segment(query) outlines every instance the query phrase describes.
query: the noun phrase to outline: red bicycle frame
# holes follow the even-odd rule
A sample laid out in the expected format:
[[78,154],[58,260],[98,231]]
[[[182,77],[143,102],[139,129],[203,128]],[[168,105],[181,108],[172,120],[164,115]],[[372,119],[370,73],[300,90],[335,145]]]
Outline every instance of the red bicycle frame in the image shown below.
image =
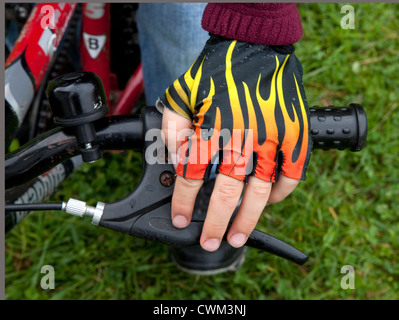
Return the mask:
[[[6,134],[6,149],[22,123],[53,61],[57,49],[63,37],[77,5],[76,3],[43,3],[35,5],[10,54],[5,64]],[[82,21],[79,48],[82,71],[93,71],[102,79],[107,95],[110,115],[131,114],[143,92],[143,78],[141,64],[136,69],[122,91],[118,89],[116,76],[111,73],[110,66],[111,57],[110,52],[111,43],[110,34],[110,4],[98,4],[89,3],[83,4]],[[37,181],[21,196],[12,202],[20,203],[44,201],[67,176],[82,164],[81,159],[75,160],[73,159],[59,165],[48,172],[38,177]],[[17,220],[22,219],[27,213],[21,212]],[[112,100],[111,97],[120,97]]]
[[129,114],[143,92],[143,77],[141,64],[139,65],[122,92],[118,92],[117,79],[110,71],[110,61],[111,57],[110,50],[111,43],[110,32],[110,4],[102,3],[87,3],[83,5],[82,29],[82,33],[80,49],[80,55],[83,70],[96,73],[102,80],[108,98],[111,92],[115,93],[119,97],[116,103],[110,105],[110,115],[114,115]]
[[96,73],[102,80],[107,97],[109,97],[110,91],[110,19],[110,5],[105,3],[83,3],[82,22],[82,31],[80,49],[80,54],[82,69],[86,71],[90,71]]
[[34,7],[27,22],[21,32],[5,64],[5,98],[7,107],[10,111],[6,133],[10,142],[15,135],[16,129],[21,125],[39,87],[43,80],[54,54],[60,43],[72,15],[77,4],[67,3],[59,3],[57,4],[39,4]]
[[[73,3],[42,3],[35,6],[33,10],[5,64],[5,94],[6,102],[10,106],[18,121],[18,126],[21,124],[45,75],[52,61],[54,54],[60,43],[77,4]],[[110,114],[114,115],[130,113],[143,92],[143,86],[141,64],[136,70],[122,92],[118,91],[116,75],[111,74],[110,65],[110,47],[111,43],[110,34],[110,4],[103,4],[85,3],[83,7],[80,49],[80,55],[82,70],[94,72],[102,79],[107,96],[110,109]],[[120,98],[114,104],[110,98],[112,94]]]

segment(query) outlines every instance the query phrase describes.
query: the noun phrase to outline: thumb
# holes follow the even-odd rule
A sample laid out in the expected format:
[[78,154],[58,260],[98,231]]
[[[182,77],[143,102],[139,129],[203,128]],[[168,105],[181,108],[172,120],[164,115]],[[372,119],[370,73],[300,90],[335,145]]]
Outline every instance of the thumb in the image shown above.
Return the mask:
[[172,111],[167,108],[163,108],[162,129],[162,133],[163,131],[165,141],[164,142],[170,153],[171,159],[176,169],[178,162],[178,154],[180,146],[184,142],[186,137],[192,134],[192,121]]

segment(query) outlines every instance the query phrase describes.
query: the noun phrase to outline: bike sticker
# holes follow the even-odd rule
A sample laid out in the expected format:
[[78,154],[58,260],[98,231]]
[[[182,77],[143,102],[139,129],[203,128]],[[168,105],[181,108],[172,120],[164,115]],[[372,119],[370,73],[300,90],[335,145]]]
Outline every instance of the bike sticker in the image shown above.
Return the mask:
[[87,33],[83,33],[84,42],[86,47],[89,54],[92,59],[96,59],[99,55],[106,41],[106,35],[92,35]]
[[[35,90],[39,88],[54,52],[61,40],[69,23],[76,6],[76,4],[71,4],[64,3],[60,4],[54,3],[50,4],[39,4],[34,7],[15,44],[6,61],[5,66],[7,68],[24,54],[24,62],[27,66],[34,80]],[[11,92],[15,95],[11,87]]]
[[100,19],[104,16],[105,10],[105,4],[103,3],[87,3],[86,6],[84,13],[88,18],[93,19]]
[[18,122],[21,123],[25,116],[34,97],[35,87],[33,83],[31,78],[25,69],[22,63],[23,55],[20,57],[5,69],[5,98],[18,118]]
[[[66,177],[65,165],[61,164],[53,168],[49,173],[45,175],[39,176],[37,181],[21,196],[13,203],[17,204],[32,203],[36,203],[44,201],[54,192],[56,188]],[[15,213],[15,223],[18,223],[30,213],[27,211],[19,211]]]
[[43,32],[40,38],[38,43],[41,48],[45,54],[49,56],[51,60],[51,58],[56,50],[56,46],[55,43],[56,39],[56,35],[51,29],[47,27]]
[[[60,164],[44,174],[38,177],[34,183],[22,194],[17,197],[12,203],[17,204],[35,203],[42,202],[49,198],[55,192],[57,187],[62,183],[69,174],[78,170],[82,166],[83,162],[81,156],[76,156]],[[6,230],[10,230],[14,226],[20,222],[31,213],[28,211],[10,212],[6,214]]]

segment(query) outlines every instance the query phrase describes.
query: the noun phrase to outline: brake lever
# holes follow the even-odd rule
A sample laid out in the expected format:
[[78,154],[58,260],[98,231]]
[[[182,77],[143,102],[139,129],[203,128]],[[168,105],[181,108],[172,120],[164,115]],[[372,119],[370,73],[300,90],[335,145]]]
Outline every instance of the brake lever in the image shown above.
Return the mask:
[[[175,171],[172,164],[167,163],[166,148],[153,148],[155,142],[159,143],[162,139],[160,132],[162,116],[155,108],[147,107],[143,115],[143,132],[146,133],[155,128],[150,140],[148,135],[145,139],[143,158],[151,152],[155,154],[157,161],[153,163],[143,160],[143,175],[136,189],[128,196],[118,201],[105,204],[100,215],[93,219],[93,224],[142,238],[162,243],[167,245],[185,247],[198,245],[204,221],[205,215],[195,214],[200,210],[194,210],[192,221],[186,228],[179,229],[173,226],[171,219],[171,202],[175,179]],[[302,252],[288,244],[272,236],[257,230],[253,230],[245,245],[268,252],[301,265],[307,261],[308,257]]]

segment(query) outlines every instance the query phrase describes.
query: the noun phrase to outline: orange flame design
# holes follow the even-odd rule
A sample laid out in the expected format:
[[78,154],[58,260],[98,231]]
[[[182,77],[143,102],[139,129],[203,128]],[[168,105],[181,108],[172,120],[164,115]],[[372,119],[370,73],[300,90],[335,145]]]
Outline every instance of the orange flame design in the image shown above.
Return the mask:
[[[240,144],[238,148],[236,140],[228,146],[230,152],[224,160],[231,157],[229,165],[220,164],[220,172],[233,176],[243,181],[245,174],[240,173],[236,175],[233,169],[248,165],[253,152],[257,154],[257,162],[254,175],[264,180],[275,181],[277,165],[277,152],[281,151],[283,155],[282,172],[285,176],[295,179],[301,179],[308,154],[308,145],[309,141],[308,132],[308,116],[295,73],[292,74],[298,99],[299,107],[291,103],[293,120],[290,116],[287,107],[283,87],[283,78],[290,55],[286,55],[284,62],[280,65],[279,57],[275,55],[275,67],[270,82],[270,91],[269,96],[266,100],[262,98],[261,73],[258,77],[256,88],[250,88],[246,82],[236,83],[233,73],[232,57],[237,41],[232,41],[229,45],[225,58],[225,68],[224,75],[227,86],[227,94],[232,114],[233,129],[241,129]],[[224,129],[223,111],[220,106],[214,103],[214,98],[218,93],[212,75],[212,70],[203,70],[204,56],[201,63],[196,65],[197,69],[193,78],[191,74],[194,63],[181,79],[189,91],[183,89],[178,78],[173,85],[179,97],[195,116],[194,126],[196,133],[189,138],[190,142],[186,144],[182,158],[188,157],[188,163],[197,165],[178,167],[178,173],[188,178],[202,178],[210,160],[219,149],[218,143],[215,143],[215,139],[220,139],[217,133]],[[214,134],[211,139],[204,139],[200,131],[209,112],[214,120]],[[209,77],[209,88],[206,88],[207,96],[200,101],[197,101],[199,89],[203,90],[201,83],[202,77]],[[181,114],[184,112],[167,91],[166,95],[167,101],[172,109]],[[266,125],[265,131],[266,137],[259,137],[258,129],[262,122]],[[205,155],[196,154],[201,152],[206,154],[206,163],[201,163]],[[251,130],[250,142],[245,130]],[[245,97],[239,97],[239,90],[244,93]],[[282,115],[282,119],[276,117],[277,111]],[[233,141],[233,131],[229,139]],[[250,95],[253,89],[255,95]],[[256,106],[253,100],[256,96]],[[300,109],[300,116],[296,113]],[[257,119],[261,115],[264,119]],[[285,136],[281,137],[283,131]],[[251,146],[248,150],[247,145]]]

